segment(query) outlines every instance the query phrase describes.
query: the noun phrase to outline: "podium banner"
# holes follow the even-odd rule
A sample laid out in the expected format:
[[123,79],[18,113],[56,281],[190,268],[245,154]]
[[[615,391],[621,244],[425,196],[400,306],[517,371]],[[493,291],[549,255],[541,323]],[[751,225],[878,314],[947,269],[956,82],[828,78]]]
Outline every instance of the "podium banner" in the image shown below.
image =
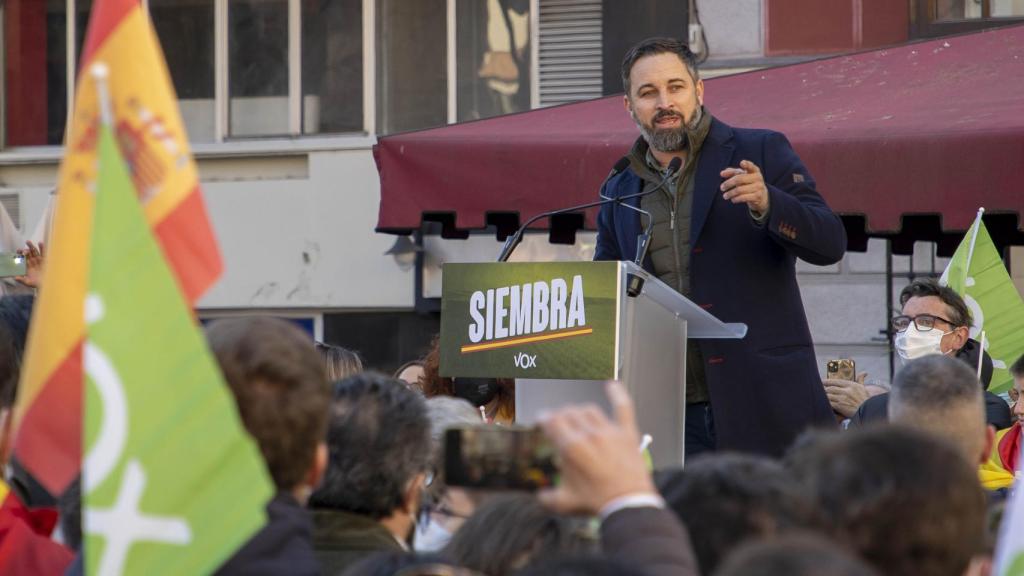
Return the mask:
[[618,262],[577,262],[507,263],[445,264],[443,268],[442,293],[440,374],[447,377],[485,377],[551,379],[612,379],[617,370],[616,353],[619,315],[617,297],[619,293],[620,267]]

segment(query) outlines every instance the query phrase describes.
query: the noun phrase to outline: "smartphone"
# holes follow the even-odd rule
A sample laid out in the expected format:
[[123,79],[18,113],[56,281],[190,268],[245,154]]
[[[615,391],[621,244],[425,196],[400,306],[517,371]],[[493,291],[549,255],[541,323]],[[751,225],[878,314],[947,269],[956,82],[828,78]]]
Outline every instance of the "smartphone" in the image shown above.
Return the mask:
[[26,266],[25,257],[17,253],[5,252],[0,252],[0,277],[5,277],[22,276],[26,274]]
[[557,477],[557,469],[554,462],[555,451],[553,446],[540,429],[516,426],[474,425],[451,428],[445,431],[444,450],[444,477],[447,485],[472,488],[499,490],[521,490],[532,491],[554,485]]
[[856,369],[854,359],[835,359],[827,362],[826,367],[826,379],[834,379],[856,381]]

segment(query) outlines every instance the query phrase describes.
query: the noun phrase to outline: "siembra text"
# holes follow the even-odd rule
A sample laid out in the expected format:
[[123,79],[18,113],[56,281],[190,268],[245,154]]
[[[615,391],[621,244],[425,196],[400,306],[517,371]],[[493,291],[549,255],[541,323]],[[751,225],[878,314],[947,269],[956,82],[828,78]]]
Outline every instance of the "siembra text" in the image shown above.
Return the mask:
[[469,311],[472,321],[468,329],[469,340],[473,343],[529,334],[533,334],[582,326],[586,325],[583,283],[582,275],[572,277],[570,290],[565,279],[555,278],[548,282],[541,281],[473,292],[469,301]]

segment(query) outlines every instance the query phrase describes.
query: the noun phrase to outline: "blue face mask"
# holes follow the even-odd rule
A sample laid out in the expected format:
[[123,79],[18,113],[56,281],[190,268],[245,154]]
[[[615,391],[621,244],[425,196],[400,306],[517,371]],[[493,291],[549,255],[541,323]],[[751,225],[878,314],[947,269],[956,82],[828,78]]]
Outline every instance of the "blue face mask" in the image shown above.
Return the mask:
[[452,533],[428,516],[424,521],[419,523],[415,530],[413,538],[413,549],[417,552],[437,552],[444,548],[451,539]]

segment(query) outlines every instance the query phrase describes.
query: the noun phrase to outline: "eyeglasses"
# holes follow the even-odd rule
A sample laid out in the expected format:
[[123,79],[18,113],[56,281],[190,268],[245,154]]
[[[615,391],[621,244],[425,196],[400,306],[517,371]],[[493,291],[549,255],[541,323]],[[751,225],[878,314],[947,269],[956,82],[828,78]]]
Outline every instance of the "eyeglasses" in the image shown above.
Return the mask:
[[952,326],[955,324],[944,318],[928,314],[921,314],[913,317],[905,315],[895,316],[891,321],[891,325],[894,331],[899,332],[903,332],[913,323],[919,331],[925,332],[933,329],[936,320],[940,320]]

